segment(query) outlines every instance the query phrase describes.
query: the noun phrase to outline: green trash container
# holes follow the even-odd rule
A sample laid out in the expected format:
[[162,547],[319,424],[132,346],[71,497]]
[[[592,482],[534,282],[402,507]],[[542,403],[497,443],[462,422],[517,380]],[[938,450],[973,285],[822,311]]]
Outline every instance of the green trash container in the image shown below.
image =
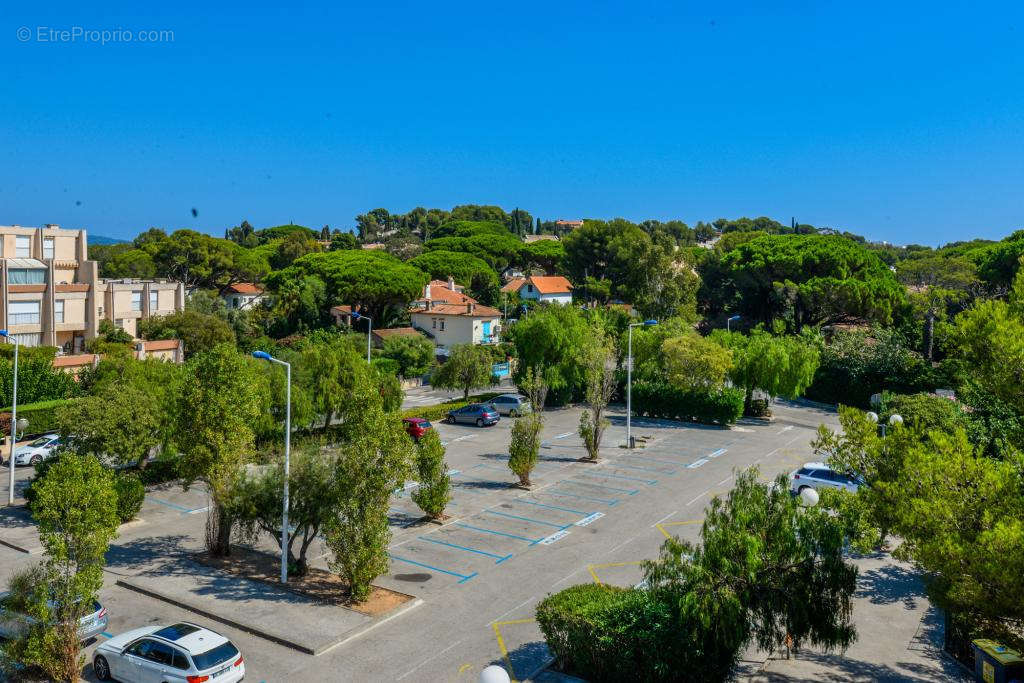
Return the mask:
[[1016,651],[991,640],[985,639],[977,639],[972,642],[975,652],[975,671],[976,679],[985,683],[1012,683],[1016,681],[1024,681],[1024,658]]

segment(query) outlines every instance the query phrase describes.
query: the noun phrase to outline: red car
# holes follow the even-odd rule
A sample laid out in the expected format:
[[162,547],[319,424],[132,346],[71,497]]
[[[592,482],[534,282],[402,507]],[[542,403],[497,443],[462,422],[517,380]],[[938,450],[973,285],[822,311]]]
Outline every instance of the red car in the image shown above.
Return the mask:
[[431,423],[423,418],[413,417],[411,418],[403,418],[403,423],[408,434],[412,437],[414,441],[418,441],[428,430],[432,429]]

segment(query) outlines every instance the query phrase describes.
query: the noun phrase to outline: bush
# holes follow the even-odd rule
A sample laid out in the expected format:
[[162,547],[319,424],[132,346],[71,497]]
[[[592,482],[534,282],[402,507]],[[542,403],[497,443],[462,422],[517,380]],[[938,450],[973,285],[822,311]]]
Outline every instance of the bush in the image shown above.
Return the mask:
[[[17,412],[18,419],[27,419],[29,424],[25,433],[36,435],[54,431],[58,431],[57,415],[57,409],[77,399],[57,399],[35,403],[19,404]],[[0,415],[0,434],[10,435],[11,409],[7,408]]]
[[42,480],[50,469],[66,451],[62,450],[53,457],[42,460],[34,465],[34,476],[25,489],[23,495],[26,500],[26,504],[29,510],[32,510],[36,495],[34,489],[34,484]]
[[717,424],[726,425],[735,423],[743,413],[744,401],[744,393],[742,389],[732,387],[717,389],[701,389],[685,390],[666,383],[638,381],[633,383],[632,392],[632,408],[638,415],[708,424]]
[[137,471],[136,475],[144,486],[159,484],[178,479],[177,462],[176,458],[165,457],[161,457],[148,463],[144,468]]
[[484,403],[502,394],[499,392],[486,392],[481,394],[471,395],[469,401],[464,401],[460,399],[450,401],[435,405],[412,408],[406,410],[401,413],[401,417],[405,418],[410,417],[420,417],[429,421],[437,421],[443,419],[449,411],[463,407],[471,403]]
[[379,357],[377,358],[373,358],[371,364],[375,368],[382,374],[395,375],[399,374],[400,367],[399,363],[395,359]]
[[145,497],[145,487],[136,475],[129,473],[122,473],[116,477],[114,486],[117,497],[117,514],[121,523],[132,521],[140,511]]

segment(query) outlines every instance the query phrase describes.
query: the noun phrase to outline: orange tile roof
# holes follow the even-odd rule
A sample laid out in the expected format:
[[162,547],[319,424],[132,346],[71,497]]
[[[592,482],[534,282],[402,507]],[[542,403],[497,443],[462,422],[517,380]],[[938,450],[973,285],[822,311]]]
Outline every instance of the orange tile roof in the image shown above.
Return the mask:
[[78,367],[91,365],[96,357],[94,354],[79,354],[77,355],[55,356],[52,363],[54,368],[69,367]]
[[430,309],[422,308],[412,308],[409,313],[416,313],[428,315],[449,315],[475,317],[500,317],[501,312],[497,309],[477,304],[473,306],[473,313],[470,313],[466,304],[454,304],[442,303],[440,304],[433,304]]
[[350,314],[352,311],[352,307],[349,305],[339,305],[331,307],[331,311],[343,314]]
[[180,339],[169,339],[165,340],[153,340],[143,342],[143,349],[148,352],[149,351],[176,350],[181,346],[182,342]]
[[532,276],[527,280],[542,294],[547,294],[566,293],[571,292],[573,288],[570,282],[564,276]]
[[522,285],[528,281],[523,278],[513,278],[501,288],[501,292],[518,292]]
[[422,334],[412,327],[401,327],[397,328],[373,329],[372,335],[385,339],[391,337],[408,336],[412,337],[421,335]]
[[[455,304],[476,303],[475,299],[463,293],[448,288],[448,283],[443,281],[434,280],[429,283],[430,291],[429,300],[439,302]],[[426,301],[428,297],[424,296],[418,301]]]
[[240,294],[262,294],[263,292],[262,288],[252,283],[243,282],[241,283],[236,283],[228,286],[227,291]]

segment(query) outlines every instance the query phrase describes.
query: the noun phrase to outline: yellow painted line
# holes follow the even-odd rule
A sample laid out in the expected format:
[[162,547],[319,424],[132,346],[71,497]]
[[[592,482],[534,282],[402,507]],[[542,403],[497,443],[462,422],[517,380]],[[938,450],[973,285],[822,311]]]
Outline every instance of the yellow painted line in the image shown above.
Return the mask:
[[458,675],[460,676],[466,671],[472,667],[472,663],[466,663],[461,666],[458,671]]
[[664,528],[668,526],[693,525],[702,523],[703,520],[695,519],[696,520],[691,520],[672,522],[666,522],[655,524],[656,528],[667,538],[672,538],[671,534]]
[[588,565],[587,568],[595,583],[600,585],[602,583],[599,578],[595,570],[597,569],[606,568],[630,566],[636,566],[641,564],[641,561],[631,561],[629,562],[620,562],[612,563],[592,564]]
[[505,661],[510,678],[510,683],[516,683],[517,679],[515,678],[507,647],[503,638],[500,627],[506,625],[512,625],[519,624],[532,623],[536,620],[532,619],[523,619],[493,622],[492,625],[499,647],[501,654]]

